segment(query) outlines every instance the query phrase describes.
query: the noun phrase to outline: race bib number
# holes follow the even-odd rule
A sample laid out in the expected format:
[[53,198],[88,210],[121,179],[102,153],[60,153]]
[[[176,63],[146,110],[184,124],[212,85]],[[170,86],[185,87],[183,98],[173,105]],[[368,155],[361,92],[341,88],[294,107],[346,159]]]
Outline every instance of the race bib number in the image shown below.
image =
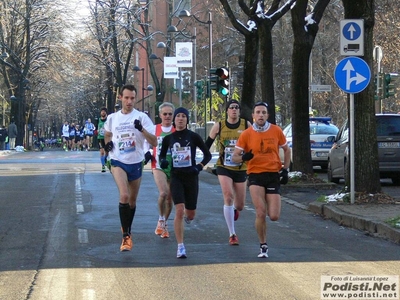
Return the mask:
[[181,148],[176,148],[172,150],[173,166],[173,167],[178,168],[189,167],[192,165],[191,162],[191,152],[190,147],[179,147]]
[[131,152],[136,151],[136,138],[132,132],[132,134],[126,133],[127,134],[122,134],[118,141],[118,144],[119,152],[122,154]]
[[240,166],[240,163],[236,163],[232,161],[233,151],[234,153],[234,148],[232,147],[226,147],[224,153],[224,165],[227,166],[233,167]]

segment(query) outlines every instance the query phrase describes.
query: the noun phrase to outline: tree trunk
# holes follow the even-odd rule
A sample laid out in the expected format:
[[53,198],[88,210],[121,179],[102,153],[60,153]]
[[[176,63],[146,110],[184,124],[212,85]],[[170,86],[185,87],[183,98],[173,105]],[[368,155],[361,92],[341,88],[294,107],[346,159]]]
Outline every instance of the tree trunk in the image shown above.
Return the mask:
[[252,111],[254,103],[255,93],[255,84],[257,80],[257,72],[258,50],[258,31],[251,34],[245,35],[245,53],[244,57],[243,84],[241,100],[242,105],[241,113],[241,117],[242,117],[252,122]]
[[313,174],[313,169],[310,148],[309,111],[309,59],[312,47],[308,38],[307,34],[304,29],[304,22],[307,5],[307,1],[302,0],[296,2],[295,8],[291,10],[292,20],[292,27],[294,34],[294,41],[292,59],[292,113],[292,155],[293,169],[307,174]]
[[260,65],[261,79],[262,85],[261,83],[262,97],[263,101],[268,103],[269,122],[276,124],[275,99],[274,95],[273,64],[273,50],[271,29],[270,24],[267,20],[263,20],[259,25],[260,49],[261,64]]
[[[354,95],[354,139],[355,143],[354,148],[355,155],[354,159],[355,167],[355,191],[359,192],[376,193],[381,191],[379,172],[378,151],[377,147],[376,134],[375,108],[374,97],[374,85],[370,84],[364,91]],[[374,6],[374,0],[343,0],[343,4],[345,11],[345,19],[364,19],[364,57],[362,57],[368,64],[372,72],[371,77],[373,79],[373,38],[374,16],[375,11]]]

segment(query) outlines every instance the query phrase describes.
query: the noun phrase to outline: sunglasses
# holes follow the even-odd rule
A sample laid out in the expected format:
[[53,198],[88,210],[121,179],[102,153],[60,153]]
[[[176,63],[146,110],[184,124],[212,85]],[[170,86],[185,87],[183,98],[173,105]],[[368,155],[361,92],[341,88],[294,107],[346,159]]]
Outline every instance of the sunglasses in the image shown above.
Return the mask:
[[238,110],[240,107],[236,105],[237,106],[230,106],[229,109],[234,109]]
[[163,113],[163,116],[168,116],[166,115],[171,116],[172,116],[172,113]]

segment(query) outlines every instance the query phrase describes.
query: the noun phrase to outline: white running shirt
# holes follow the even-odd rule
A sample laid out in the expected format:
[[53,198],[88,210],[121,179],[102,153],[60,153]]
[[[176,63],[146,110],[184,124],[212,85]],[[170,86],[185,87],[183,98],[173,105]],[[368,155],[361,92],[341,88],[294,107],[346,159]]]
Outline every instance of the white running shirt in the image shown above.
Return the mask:
[[108,116],[106,123],[104,125],[105,130],[113,133],[112,140],[114,145],[113,149],[109,154],[110,158],[126,164],[134,164],[143,161],[144,157],[144,143],[146,139],[141,132],[134,127],[134,122],[137,118],[140,120],[144,129],[149,132],[153,132],[154,125],[150,118],[146,114],[134,109],[130,114],[123,114],[121,110]]
[[65,137],[69,137],[69,125],[63,125],[62,130],[62,136]]

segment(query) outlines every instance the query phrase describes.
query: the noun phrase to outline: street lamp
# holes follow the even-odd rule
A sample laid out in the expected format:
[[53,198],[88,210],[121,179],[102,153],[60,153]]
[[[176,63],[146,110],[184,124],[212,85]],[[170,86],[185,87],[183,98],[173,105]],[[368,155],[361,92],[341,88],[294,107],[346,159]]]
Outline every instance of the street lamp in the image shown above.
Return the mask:
[[144,93],[145,90],[149,91],[153,91],[154,89],[152,85],[148,85],[146,89],[144,86],[144,72],[145,68],[139,68],[138,66],[134,66],[133,70],[136,72],[141,71],[142,73],[142,100],[141,98],[142,104],[142,112],[144,112],[144,102],[145,98]]
[[[179,105],[181,108],[182,104],[182,81],[181,72],[181,68],[178,67],[179,89],[178,87],[179,95]],[[167,32],[170,33],[175,33],[179,32],[180,33],[176,27],[172,25],[171,25],[167,28]],[[157,45],[157,48],[168,48],[170,51],[175,52],[174,50],[173,50],[169,47],[163,42],[159,42]],[[155,54],[154,57],[157,57]]]
[[152,53],[151,55],[150,53],[149,59],[154,60],[158,59],[162,62],[164,62],[164,60],[156,55],[157,54]]
[[[208,19],[207,21],[203,21],[199,19],[194,15],[193,15],[187,10],[181,10],[179,13],[178,17],[180,18],[184,18],[193,17],[197,22],[208,25],[209,45],[209,67],[208,74],[210,79],[211,74],[210,74],[212,66],[212,14],[210,11],[208,14]],[[212,97],[211,84],[209,84],[208,87],[208,92],[210,99],[210,120],[211,122],[212,114]],[[205,129],[206,127],[206,112],[207,110],[205,106],[205,108]]]
[[[196,28],[194,28],[194,35],[192,36],[188,36],[181,31],[180,31],[174,26],[172,25],[168,27],[167,32],[170,33],[178,33],[182,35],[187,38],[189,38],[193,40],[193,97],[194,107],[193,111],[194,115],[194,122],[197,123],[197,91],[196,87],[197,77],[197,68],[196,51],[197,47],[196,42]],[[180,99],[180,106],[182,101],[181,90],[181,83],[180,85],[179,93]],[[179,67],[179,76],[180,82],[182,79],[181,74],[181,70]]]

